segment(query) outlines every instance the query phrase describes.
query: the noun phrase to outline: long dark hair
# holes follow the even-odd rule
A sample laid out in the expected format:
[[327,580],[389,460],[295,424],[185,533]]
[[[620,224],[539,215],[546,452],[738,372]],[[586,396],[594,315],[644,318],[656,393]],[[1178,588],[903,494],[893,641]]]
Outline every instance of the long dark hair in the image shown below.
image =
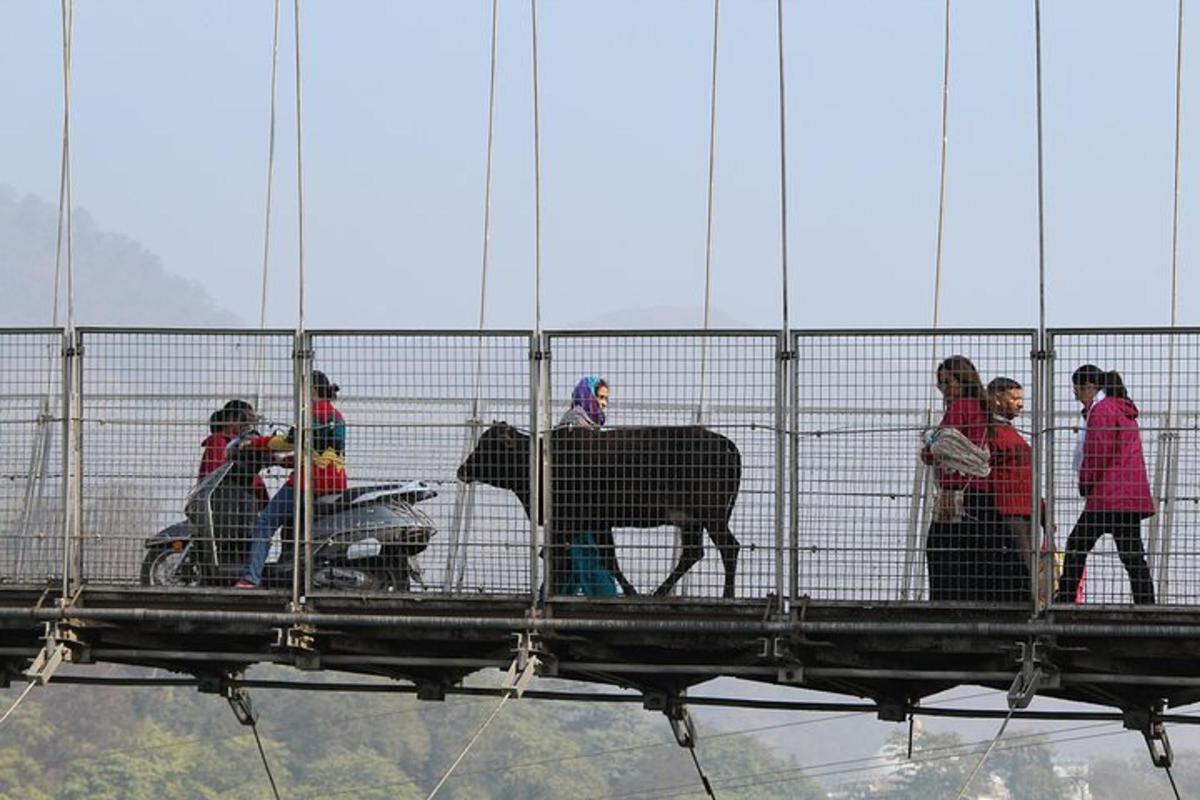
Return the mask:
[[962,355],[952,355],[939,364],[936,370],[937,375],[945,374],[955,379],[960,387],[962,396],[975,400],[990,421],[991,417],[990,408],[987,397],[976,367],[970,359]]
[[1104,392],[1106,396],[1118,398],[1128,398],[1128,392],[1118,371],[1105,371],[1092,364],[1085,364],[1076,369],[1072,375],[1072,382],[1075,387],[1091,384]]

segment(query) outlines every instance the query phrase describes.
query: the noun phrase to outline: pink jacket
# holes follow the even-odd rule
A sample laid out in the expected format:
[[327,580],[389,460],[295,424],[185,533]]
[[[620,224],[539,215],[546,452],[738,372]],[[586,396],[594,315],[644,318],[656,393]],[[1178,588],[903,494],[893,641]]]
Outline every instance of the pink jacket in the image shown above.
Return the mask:
[[1086,498],[1085,511],[1124,511],[1152,515],[1155,509],[1149,486],[1137,422],[1138,410],[1132,401],[1124,398],[1105,397],[1087,412],[1087,428],[1079,479],[1080,491]]

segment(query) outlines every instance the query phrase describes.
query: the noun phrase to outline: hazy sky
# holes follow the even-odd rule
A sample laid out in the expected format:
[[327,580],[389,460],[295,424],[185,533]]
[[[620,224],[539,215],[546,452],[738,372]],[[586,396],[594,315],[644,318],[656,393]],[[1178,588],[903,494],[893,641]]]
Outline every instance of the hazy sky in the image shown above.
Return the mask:
[[[308,321],[312,326],[467,327],[475,325],[481,253],[491,3],[309,2],[302,7]],[[672,306],[698,310],[702,298],[712,5],[706,2],[616,2],[589,4],[542,0],[539,17],[541,67],[544,323],[557,328],[634,308]],[[249,322],[257,322],[267,145],[272,4],[268,2],[134,2],[77,0],[73,130],[75,200],[102,228],[134,238],[162,258],[166,270],[203,283],[220,304]],[[941,0],[830,2],[785,3],[792,326],[928,325],[930,319],[936,222],[943,23]],[[1043,14],[1048,302],[1050,324],[1163,324],[1168,321],[1176,3],[1171,1],[1046,0]],[[943,320],[948,325],[1029,325],[1037,321],[1033,3],[960,2],[954,4]],[[774,2],[749,0],[722,4],[713,292],[723,317],[756,327],[779,324],[779,154]],[[529,328],[533,318],[533,153],[529,3],[501,1],[489,324]],[[61,98],[59,3],[0,0],[0,182],[53,203],[57,195]],[[291,3],[284,3],[270,325],[291,325],[295,319],[296,213]],[[1200,47],[1185,56],[1181,320],[1200,324],[1197,253]]]

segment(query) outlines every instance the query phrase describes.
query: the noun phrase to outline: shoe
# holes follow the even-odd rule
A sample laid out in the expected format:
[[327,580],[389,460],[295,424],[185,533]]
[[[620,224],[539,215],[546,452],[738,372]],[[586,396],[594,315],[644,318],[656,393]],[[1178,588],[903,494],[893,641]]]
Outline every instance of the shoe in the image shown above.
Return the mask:
[[258,588],[258,585],[253,583],[248,580],[243,578],[236,583],[233,588],[238,589],[254,589]]

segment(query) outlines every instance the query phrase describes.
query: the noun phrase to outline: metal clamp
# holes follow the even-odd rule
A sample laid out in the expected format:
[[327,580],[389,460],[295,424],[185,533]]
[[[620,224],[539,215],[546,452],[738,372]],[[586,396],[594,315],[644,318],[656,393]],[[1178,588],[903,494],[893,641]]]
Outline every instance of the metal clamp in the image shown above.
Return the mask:
[[48,683],[62,663],[91,663],[90,647],[81,639],[77,630],[65,622],[60,621],[54,623],[46,622],[44,637],[45,644],[26,671],[25,676],[41,685]]
[[796,655],[793,643],[790,639],[783,637],[766,637],[759,639],[761,649],[759,654],[760,658],[772,661],[777,667],[777,679],[779,683],[788,684],[803,684],[805,680],[804,664]]
[[1010,709],[1014,710],[1027,708],[1041,688],[1058,688],[1060,684],[1060,677],[1056,668],[1045,655],[1046,643],[1041,640],[1030,639],[1026,642],[1018,642],[1020,669],[1007,693],[1007,702]]
[[276,638],[275,647],[288,650],[294,656],[294,667],[303,670],[321,670],[321,655],[316,646],[316,627],[308,624],[299,624],[289,627],[276,629]]
[[520,698],[526,690],[535,675],[542,673],[543,659],[552,660],[541,647],[537,635],[530,630],[516,635],[517,644],[514,649],[515,657],[508,670],[501,687]]
[[1163,709],[1160,703],[1151,708],[1123,709],[1123,723],[1125,728],[1140,731],[1145,739],[1153,766],[1160,768],[1167,768],[1173,765],[1173,751],[1165,725],[1159,717]]
[[661,711],[666,717],[677,742],[682,748],[693,748],[697,739],[696,729],[686,705],[686,693],[680,692],[653,691],[643,694],[643,706],[646,710]]
[[246,688],[236,685],[235,681],[241,677],[242,673],[238,672],[228,672],[219,674],[204,674],[199,676],[197,687],[199,692],[207,694],[216,694],[226,699],[239,723],[251,727],[257,723],[258,716],[253,707],[249,692]]

